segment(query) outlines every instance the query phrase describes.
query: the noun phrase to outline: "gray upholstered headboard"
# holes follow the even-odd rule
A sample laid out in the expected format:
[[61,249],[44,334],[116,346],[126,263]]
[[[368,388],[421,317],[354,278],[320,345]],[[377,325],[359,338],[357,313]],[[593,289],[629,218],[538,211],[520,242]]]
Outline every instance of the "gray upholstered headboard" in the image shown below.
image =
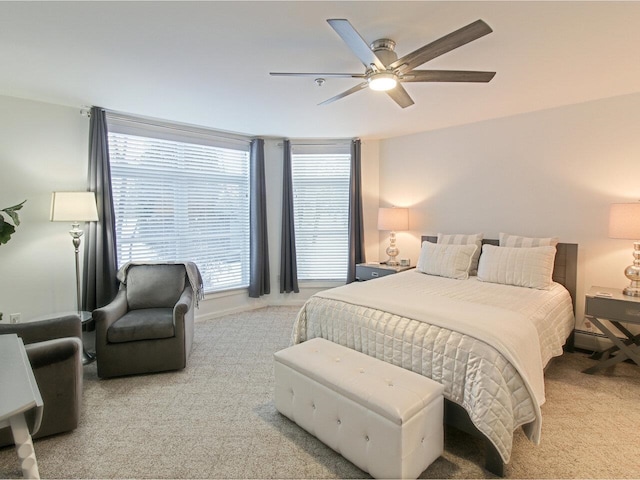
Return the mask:
[[[569,292],[571,296],[575,313],[576,301],[577,265],[577,260],[578,244],[558,243],[554,266],[554,271],[552,277],[554,281],[563,285]],[[437,243],[437,236],[422,236],[421,241],[428,241],[433,243]],[[499,241],[494,239],[485,239],[481,242],[484,244],[499,245]]]

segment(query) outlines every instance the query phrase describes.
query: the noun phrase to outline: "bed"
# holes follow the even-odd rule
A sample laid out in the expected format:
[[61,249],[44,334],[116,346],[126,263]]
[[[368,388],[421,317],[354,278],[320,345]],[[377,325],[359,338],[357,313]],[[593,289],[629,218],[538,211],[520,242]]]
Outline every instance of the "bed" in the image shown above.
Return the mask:
[[[505,463],[510,461],[514,430],[521,427],[534,445],[540,442],[541,417],[540,406],[545,402],[543,371],[552,359],[573,346],[577,251],[577,245],[558,243],[551,255],[549,286],[541,289],[478,280],[477,275],[461,279],[425,274],[414,269],[366,282],[358,282],[318,293],[308,300],[298,314],[291,337],[294,344],[313,338],[321,337],[429,377],[445,385],[445,423],[482,438],[485,446],[485,468],[502,477]],[[490,254],[506,252],[510,249],[497,250],[498,240],[482,240],[484,259],[480,258],[483,279],[487,277]],[[436,237],[423,237],[423,251],[436,243]]]

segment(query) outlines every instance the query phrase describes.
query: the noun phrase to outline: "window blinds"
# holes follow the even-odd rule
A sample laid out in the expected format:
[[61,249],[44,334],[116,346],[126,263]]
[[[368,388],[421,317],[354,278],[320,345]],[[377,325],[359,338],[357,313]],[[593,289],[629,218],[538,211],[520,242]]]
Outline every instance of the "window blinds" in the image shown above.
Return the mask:
[[292,178],[294,201],[294,216],[298,279],[303,280],[345,280],[347,275],[348,259],[348,224],[349,202],[350,153],[341,153],[325,148],[329,153],[298,153],[301,149],[294,146],[292,156]]
[[197,143],[185,142],[163,135],[152,136],[123,133],[123,126],[119,125],[109,133],[109,142],[113,195],[115,211],[118,262],[120,266],[128,261],[193,261],[198,265],[203,277],[205,291],[209,292],[249,286],[249,159],[248,144],[214,146],[201,141]]

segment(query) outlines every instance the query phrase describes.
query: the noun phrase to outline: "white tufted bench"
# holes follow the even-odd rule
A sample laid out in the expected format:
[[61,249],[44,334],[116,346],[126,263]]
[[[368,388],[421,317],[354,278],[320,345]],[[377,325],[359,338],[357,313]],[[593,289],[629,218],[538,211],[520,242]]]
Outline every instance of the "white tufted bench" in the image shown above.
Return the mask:
[[316,338],[274,353],[275,405],[278,411],[375,478],[417,478],[443,451],[443,385],[410,371],[320,338]]

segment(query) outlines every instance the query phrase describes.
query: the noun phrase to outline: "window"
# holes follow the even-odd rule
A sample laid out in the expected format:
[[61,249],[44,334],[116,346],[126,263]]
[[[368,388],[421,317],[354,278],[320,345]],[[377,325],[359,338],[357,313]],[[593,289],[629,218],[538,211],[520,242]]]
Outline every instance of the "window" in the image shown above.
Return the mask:
[[113,195],[115,212],[118,265],[131,261],[193,261],[198,265],[203,277],[205,291],[209,292],[249,286],[249,160],[248,141],[228,145],[207,137],[207,133],[194,135],[171,131],[168,127],[146,129],[121,121],[109,119],[109,144]]
[[351,159],[348,145],[338,148],[330,146],[303,147],[292,145],[292,181],[294,201],[294,219],[298,276],[299,280],[345,280],[347,275],[348,261],[348,227],[350,170]]

